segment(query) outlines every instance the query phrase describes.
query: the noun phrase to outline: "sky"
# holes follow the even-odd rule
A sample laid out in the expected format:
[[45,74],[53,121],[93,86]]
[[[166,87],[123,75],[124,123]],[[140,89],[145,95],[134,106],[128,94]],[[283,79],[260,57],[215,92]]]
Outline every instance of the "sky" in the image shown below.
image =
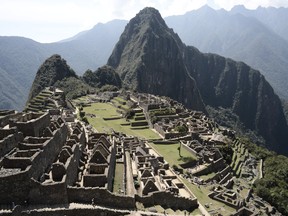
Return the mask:
[[122,19],[129,20],[135,16],[139,11],[145,7],[150,6],[158,9],[162,16],[165,17],[172,15],[179,15],[184,14],[189,11],[195,10],[207,4],[215,9],[223,8],[229,10],[236,5],[243,5],[249,9],[255,9],[260,6],[265,7],[288,7],[288,0],[0,0],[0,36],[21,36],[33,39],[33,40],[44,43],[56,42],[73,36],[82,31],[91,29],[98,23],[105,23],[114,19]]

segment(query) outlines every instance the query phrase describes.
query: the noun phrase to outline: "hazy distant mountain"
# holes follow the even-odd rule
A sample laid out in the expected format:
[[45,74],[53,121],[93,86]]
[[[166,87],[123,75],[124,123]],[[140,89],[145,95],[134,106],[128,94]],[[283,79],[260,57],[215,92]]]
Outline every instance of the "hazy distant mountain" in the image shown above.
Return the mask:
[[114,47],[120,36],[123,31],[127,21],[121,20],[114,20],[104,24],[100,23],[96,25],[90,30],[82,32],[73,37],[57,43],[48,44],[50,50],[53,50],[53,53],[59,54],[69,62],[69,64],[77,73],[81,75],[88,69],[94,70],[101,66],[105,64]]
[[39,43],[29,39],[18,37],[0,37],[0,71],[1,75],[0,84],[1,88],[0,101],[0,108],[11,109],[18,109],[23,108],[28,96],[28,92],[37,69],[44,60],[48,52],[43,45]]
[[[286,21],[282,20],[288,13],[288,9],[280,8],[281,9],[269,8],[267,9],[259,8],[253,11],[249,11],[240,7],[233,9],[231,13],[224,10],[214,10],[207,5],[197,10],[189,12],[184,15],[174,16],[165,18],[167,25],[175,30],[183,41],[188,45],[192,45],[204,52],[211,52],[226,56],[246,63],[261,71],[279,95],[284,98],[288,99],[288,84],[286,80],[288,79],[288,42],[279,33],[283,28],[283,34],[287,37],[286,30],[288,25]],[[271,14],[271,20],[267,17],[265,17],[264,12]],[[274,27],[276,32],[273,31],[272,27],[275,20]],[[276,17],[278,10],[280,15]],[[259,20],[265,18],[265,22]],[[236,11],[243,11],[241,14]],[[249,16],[243,15],[247,13]],[[282,12],[285,11],[286,15]],[[281,23],[286,23],[282,25]]]
[[138,13],[127,25],[109,59],[107,64],[115,68],[123,81],[124,85],[141,92],[145,92],[159,95],[168,96],[182,103],[188,107],[193,109],[205,111],[203,104],[211,106],[215,108],[221,107],[229,109],[239,117],[246,127],[254,131],[258,134],[264,137],[267,143],[267,147],[283,154],[288,152],[287,144],[288,134],[288,129],[279,97],[274,92],[271,86],[260,72],[255,70],[242,62],[237,62],[231,59],[222,57],[215,54],[204,54],[194,47],[183,44],[179,37],[166,24],[157,10],[153,8],[145,8]]
[[[248,10],[240,6],[234,8],[229,12],[222,10],[214,10],[206,6],[197,10],[186,13],[185,15],[169,17],[165,19],[168,26],[173,28],[174,30],[187,45],[192,45],[204,52],[211,52],[242,61],[261,71],[279,95],[287,100],[288,98],[288,71],[288,24],[287,20],[288,12],[288,8],[259,8],[256,10]],[[56,43],[42,44],[29,39],[18,37],[0,37],[0,72],[1,76],[0,83],[0,108],[7,108],[22,109],[28,96],[29,88],[35,75],[37,70],[45,59],[56,53],[61,55],[76,72],[81,75],[88,69],[95,70],[106,63],[109,56],[123,31],[127,21],[119,20],[115,20],[104,24],[98,24],[90,30],[85,31],[65,40]]]
[[278,8],[270,7],[266,8],[262,7],[259,7],[255,10],[251,10],[247,9],[242,5],[238,5],[240,6],[235,6],[231,11],[230,13],[238,13],[244,15],[248,17],[253,17],[257,19],[264,24],[270,28],[276,33],[287,41],[288,41],[288,21],[287,23],[288,17],[288,8]]
[[0,82],[0,109],[16,109],[20,110],[24,108],[32,82],[38,69],[44,60],[56,53],[61,55],[78,74],[82,74],[88,69],[96,70],[99,67],[105,64],[112,50],[125,26],[126,21],[119,20],[115,20],[104,24],[98,24],[93,28],[91,30],[80,33],[74,37],[58,43],[43,44],[23,37],[0,37],[0,73],[1,77]]

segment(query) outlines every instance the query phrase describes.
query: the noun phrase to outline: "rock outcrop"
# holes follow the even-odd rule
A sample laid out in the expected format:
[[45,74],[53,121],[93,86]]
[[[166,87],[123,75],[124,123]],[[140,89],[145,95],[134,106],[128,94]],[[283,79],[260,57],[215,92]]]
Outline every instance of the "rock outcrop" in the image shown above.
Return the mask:
[[65,79],[63,78],[73,77],[77,77],[75,73],[66,62],[60,55],[54,54],[56,55],[53,55],[49,58],[45,60],[45,62],[41,65],[36,74],[36,76],[34,80],[29,94],[28,101],[29,101],[38,94],[46,87],[53,86],[56,82]]
[[238,115],[247,128],[254,130],[260,135],[264,137],[267,142],[267,147],[280,153],[288,153],[287,139],[288,141],[288,130],[287,126],[279,98],[274,92],[270,85],[260,73],[242,62],[238,62],[213,54],[204,54],[194,47],[186,46],[172,30],[168,28],[158,11],[152,8],[145,8],[138,13],[126,26],[108,61],[108,65],[114,67],[122,79],[125,85],[130,87],[138,91],[167,96],[177,100],[190,108],[200,110],[205,110],[204,104],[216,107],[223,107],[232,109],[234,113]]

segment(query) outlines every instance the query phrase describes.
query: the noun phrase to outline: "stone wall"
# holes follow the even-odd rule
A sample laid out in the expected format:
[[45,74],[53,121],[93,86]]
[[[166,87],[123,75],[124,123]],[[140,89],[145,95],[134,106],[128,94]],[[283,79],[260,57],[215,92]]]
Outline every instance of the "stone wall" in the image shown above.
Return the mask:
[[[30,178],[28,178],[32,175],[31,170],[31,166],[30,166],[25,169],[25,170],[12,173],[7,170],[4,170],[7,172],[5,176],[5,173],[1,172],[0,183],[0,204],[5,204],[12,205],[12,201],[16,204],[23,204],[25,199],[27,199],[30,188]],[[13,184],[10,183],[13,182]]]
[[16,147],[18,143],[22,141],[24,138],[23,139],[23,134],[20,132],[16,132],[13,134],[11,134],[2,139],[0,139],[0,157],[2,157],[10,151],[15,147]]
[[[29,198],[29,192],[32,187],[31,185],[33,184],[31,178],[38,180],[45,171],[48,166],[52,164],[55,158],[60,151],[66,140],[68,133],[68,126],[62,123],[62,127],[54,131],[54,136],[50,139],[44,142],[43,147],[43,151],[40,151],[38,155],[31,161],[31,165],[27,166],[25,170],[21,169],[21,167],[12,169],[3,169],[0,176],[0,204],[11,204],[13,201],[15,204],[22,203]],[[13,182],[13,184],[10,183]]]
[[110,207],[126,209],[134,209],[135,207],[135,201],[134,197],[128,196],[122,196],[114,194],[109,191],[105,189],[97,188],[85,188],[69,187],[68,185],[68,190],[67,188],[68,194],[69,202],[87,203],[91,204],[92,203],[92,199],[94,199],[94,204],[98,205],[102,205]]
[[67,189],[65,181],[65,177],[62,182],[54,182],[47,184],[42,184],[32,179],[29,193],[28,204],[35,204],[40,205],[38,204],[52,205],[67,204],[68,202]]
[[[123,211],[110,209],[100,208],[93,208],[89,207],[85,208],[86,207],[70,209],[64,208],[58,207],[60,208],[52,209],[43,209],[35,210],[25,211],[21,213],[20,212],[21,216],[64,216],[62,215],[71,216],[76,216],[74,215],[81,216],[93,215],[110,216],[121,216],[128,215],[131,213],[127,210],[121,210]],[[13,215],[10,213],[6,214],[4,215]],[[20,215],[16,213],[15,215]]]
[[15,113],[15,111],[13,110],[0,110],[0,127],[3,127],[9,124],[9,119],[12,118],[18,117],[21,116],[21,113]]
[[54,136],[49,140],[46,141],[46,146],[44,142],[44,145],[43,152],[42,152],[40,161],[34,161],[35,165],[33,167],[34,172],[32,177],[35,179],[39,179],[40,176],[45,172],[46,168],[54,162],[56,156],[58,155],[64,144],[68,135],[68,129],[67,125],[63,124],[62,127],[53,132]]
[[[67,175],[66,180],[67,185],[69,185],[71,186],[76,182],[77,178],[77,170],[79,165],[79,161],[81,156],[79,146],[78,142],[76,145],[75,143],[73,147],[72,148],[73,155],[69,158],[68,159],[65,165],[66,167],[66,171]],[[67,167],[66,165],[67,163]]]
[[14,134],[18,132],[17,128],[15,127],[11,127],[13,128],[5,129],[0,128],[0,140],[1,140],[12,134]]
[[39,116],[39,114],[29,113],[22,116],[15,121],[10,121],[10,127],[16,126],[24,135],[25,136],[40,136],[44,129],[49,126],[50,122],[50,117],[49,113],[45,113]]
[[223,160],[223,158],[221,158],[219,159],[213,163],[209,164],[206,169],[201,170],[193,175],[197,175],[196,176],[206,175],[212,172],[216,172],[215,171],[224,169],[226,165],[225,164]]
[[131,122],[131,127],[144,126],[148,126],[148,122],[146,121],[134,121],[136,122]]
[[108,183],[108,190],[111,191],[113,190],[113,185],[115,169],[116,161],[116,144],[114,143],[111,144],[113,145],[110,153],[110,156],[111,154],[110,159],[108,173],[107,179]]
[[144,204],[144,206],[149,206],[160,205],[164,208],[172,208],[183,210],[187,210],[191,211],[197,208],[198,206],[197,199],[191,199],[183,197],[175,196],[172,193],[163,191],[158,191],[160,192],[154,192],[147,196],[143,196],[135,195],[135,201],[138,201]]

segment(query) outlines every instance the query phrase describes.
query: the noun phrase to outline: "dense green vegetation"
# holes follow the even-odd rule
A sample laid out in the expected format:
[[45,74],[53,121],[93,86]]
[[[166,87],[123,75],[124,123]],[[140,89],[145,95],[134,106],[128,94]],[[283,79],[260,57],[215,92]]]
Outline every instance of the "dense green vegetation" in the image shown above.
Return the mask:
[[182,133],[186,133],[188,129],[186,129],[188,128],[182,125],[178,125],[180,126],[176,126],[174,130],[179,132]]
[[66,62],[60,55],[53,55],[45,61],[39,69],[37,73],[34,81],[30,91],[30,100],[42,90],[46,87],[53,86],[59,88],[65,92],[67,98],[72,99],[83,96],[87,94],[95,93],[97,89],[97,91],[113,90],[118,90],[121,86],[121,80],[118,74],[114,70],[114,69],[108,66],[104,66],[97,69],[94,73],[90,70],[86,71],[82,78],[79,78]]
[[264,159],[263,174],[263,178],[255,181],[254,185],[254,189],[257,195],[258,195],[276,207],[279,211],[285,215],[288,215],[288,158],[282,155],[278,155],[275,153],[266,149],[266,148],[258,146],[252,143],[249,139],[245,138],[241,138],[241,141],[252,155],[253,155],[258,159]]
[[90,71],[92,70],[87,70],[84,74],[82,78],[84,81],[85,82],[91,86],[96,88],[100,88],[106,85],[117,86],[115,87],[121,88],[121,80],[119,76],[112,67],[106,65],[104,66],[99,68],[94,72]]
[[232,147],[229,145],[224,145],[220,147],[219,146],[219,150],[223,156],[223,157],[227,164],[231,164],[232,161],[233,151]]
[[[71,77],[77,79],[77,77],[76,73],[72,70],[68,64],[67,64],[65,59],[61,58],[61,56],[57,54],[53,55],[44,62],[41,66],[37,72],[29,94],[29,99],[27,100],[30,100],[38,94],[46,87],[53,86],[58,80],[58,82],[64,79],[67,79]],[[74,86],[74,88],[76,87],[78,86]]]
[[214,119],[219,125],[230,128],[236,131],[237,135],[241,137],[248,137],[252,142],[263,146],[266,144],[264,139],[253,131],[246,128],[235,113],[233,113],[231,109],[219,107],[218,108],[214,108],[210,106],[207,106],[206,108],[209,114],[210,118]]
[[95,88],[92,87],[85,83],[81,80],[75,77],[67,77],[69,78],[65,78],[62,80],[57,81],[54,85],[55,87],[59,88],[65,92],[66,96],[68,99],[72,99],[83,96],[87,94],[92,93],[96,91]]
[[276,155],[265,158],[267,159],[264,162],[264,178],[262,179],[256,180],[254,188],[256,193],[261,197],[269,202],[274,206],[282,213],[285,215],[288,215],[288,158],[284,156],[280,155]]

